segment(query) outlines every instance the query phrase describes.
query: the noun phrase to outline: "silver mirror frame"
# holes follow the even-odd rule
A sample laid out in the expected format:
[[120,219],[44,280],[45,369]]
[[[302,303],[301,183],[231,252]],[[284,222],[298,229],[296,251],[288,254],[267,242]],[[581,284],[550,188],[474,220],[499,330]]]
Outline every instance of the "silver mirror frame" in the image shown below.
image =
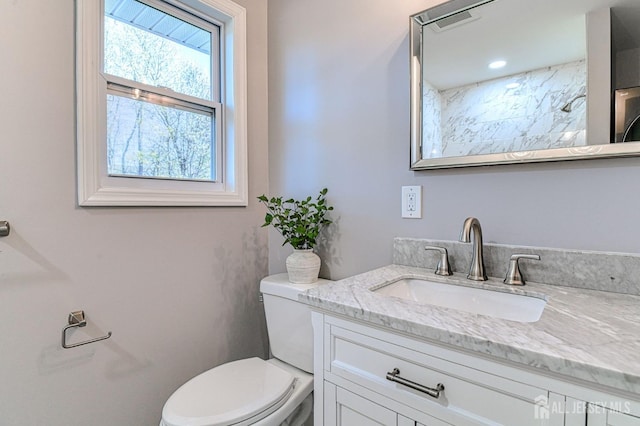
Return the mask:
[[[422,90],[422,64],[423,58],[422,29],[428,22],[424,20],[424,11],[410,17],[410,140],[410,170],[442,169],[493,165],[529,163],[608,158],[615,158],[640,156],[640,142],[610,143],[605,143],[601,145],[589,145],[577,147],[508,152],[502,153],[436,158],[422,158],[422,129],[423,113]],[[477,3],[486,3],[486,0]]]

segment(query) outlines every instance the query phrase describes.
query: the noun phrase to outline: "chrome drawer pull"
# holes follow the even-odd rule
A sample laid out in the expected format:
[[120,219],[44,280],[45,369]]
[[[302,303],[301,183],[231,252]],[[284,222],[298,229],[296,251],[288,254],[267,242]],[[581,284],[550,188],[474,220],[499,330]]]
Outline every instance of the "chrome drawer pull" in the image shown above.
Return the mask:
[[435,388],[430,388],[409,380],[399,376],[400,372],[398,368],[394,368],[392,372],[387,372],[386,379],[398,383],[416,390],[427,394],[433,398],[438,399],[442,390],[443,392],[445,388],[443,384],[438,383]]

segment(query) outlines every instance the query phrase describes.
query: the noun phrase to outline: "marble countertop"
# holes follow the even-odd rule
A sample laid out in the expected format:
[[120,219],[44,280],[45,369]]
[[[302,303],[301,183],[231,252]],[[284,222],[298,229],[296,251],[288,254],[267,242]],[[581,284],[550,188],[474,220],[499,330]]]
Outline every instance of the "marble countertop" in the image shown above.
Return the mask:
[[[299,296],[301,301],[317,308],[425,339],[458,347],[557,374],[571,377],[640,395],[640,296],[629,295],[527,282],[524,287],[505,286],[500,279],[492,278],[480,284],[466,279],[466,274],[457,273],[451,277],[437,277],[431,270],[409,266],[391,265],[311,289]],[[371,291],[401,278],[420,278],[469,286],[493,287],[506,292],[543,294],[546,298],[547,304],[538,322],[524,323],[499,319],[377,294]]]

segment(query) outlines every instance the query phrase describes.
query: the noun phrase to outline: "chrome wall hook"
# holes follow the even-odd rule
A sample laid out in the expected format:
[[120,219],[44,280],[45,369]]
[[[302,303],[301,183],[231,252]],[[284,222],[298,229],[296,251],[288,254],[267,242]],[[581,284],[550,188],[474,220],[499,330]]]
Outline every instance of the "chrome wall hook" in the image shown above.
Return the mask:
[[66,331],[71,328],[78,327],[84,327],[87,323],[85,317],[84,310],[76,311],[70,313],[68,317],[68,325],[63,328],[62,333],[62,347],[66,349],[72,348],[96,342],[110,338],[112,334],[110,330],[105,336],[104,336],[82,342],[77,343],[68,345],[66,343]]

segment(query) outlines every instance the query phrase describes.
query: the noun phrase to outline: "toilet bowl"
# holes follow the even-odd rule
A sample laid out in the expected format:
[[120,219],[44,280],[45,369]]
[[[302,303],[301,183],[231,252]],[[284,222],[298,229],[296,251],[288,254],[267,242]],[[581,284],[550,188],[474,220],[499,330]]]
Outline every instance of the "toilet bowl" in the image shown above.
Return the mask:
[[265,361],[259,358],[251,358],[230,362],[211,369],[191,379],[175,391],[166,402],[162,412],[161,426],[216,426],[237,425],[276,426],[280,425],[299,426],[312,424],[313,391],[313,333],[311,323],[311,313],[307,305],[298,302],[297,297],[299,293],[327,282],[323,279],[315,283],[302,285],[289,283],[287,274],[277,274],[261,280],[260,290],[263,296],[270,346],[274,358]]

